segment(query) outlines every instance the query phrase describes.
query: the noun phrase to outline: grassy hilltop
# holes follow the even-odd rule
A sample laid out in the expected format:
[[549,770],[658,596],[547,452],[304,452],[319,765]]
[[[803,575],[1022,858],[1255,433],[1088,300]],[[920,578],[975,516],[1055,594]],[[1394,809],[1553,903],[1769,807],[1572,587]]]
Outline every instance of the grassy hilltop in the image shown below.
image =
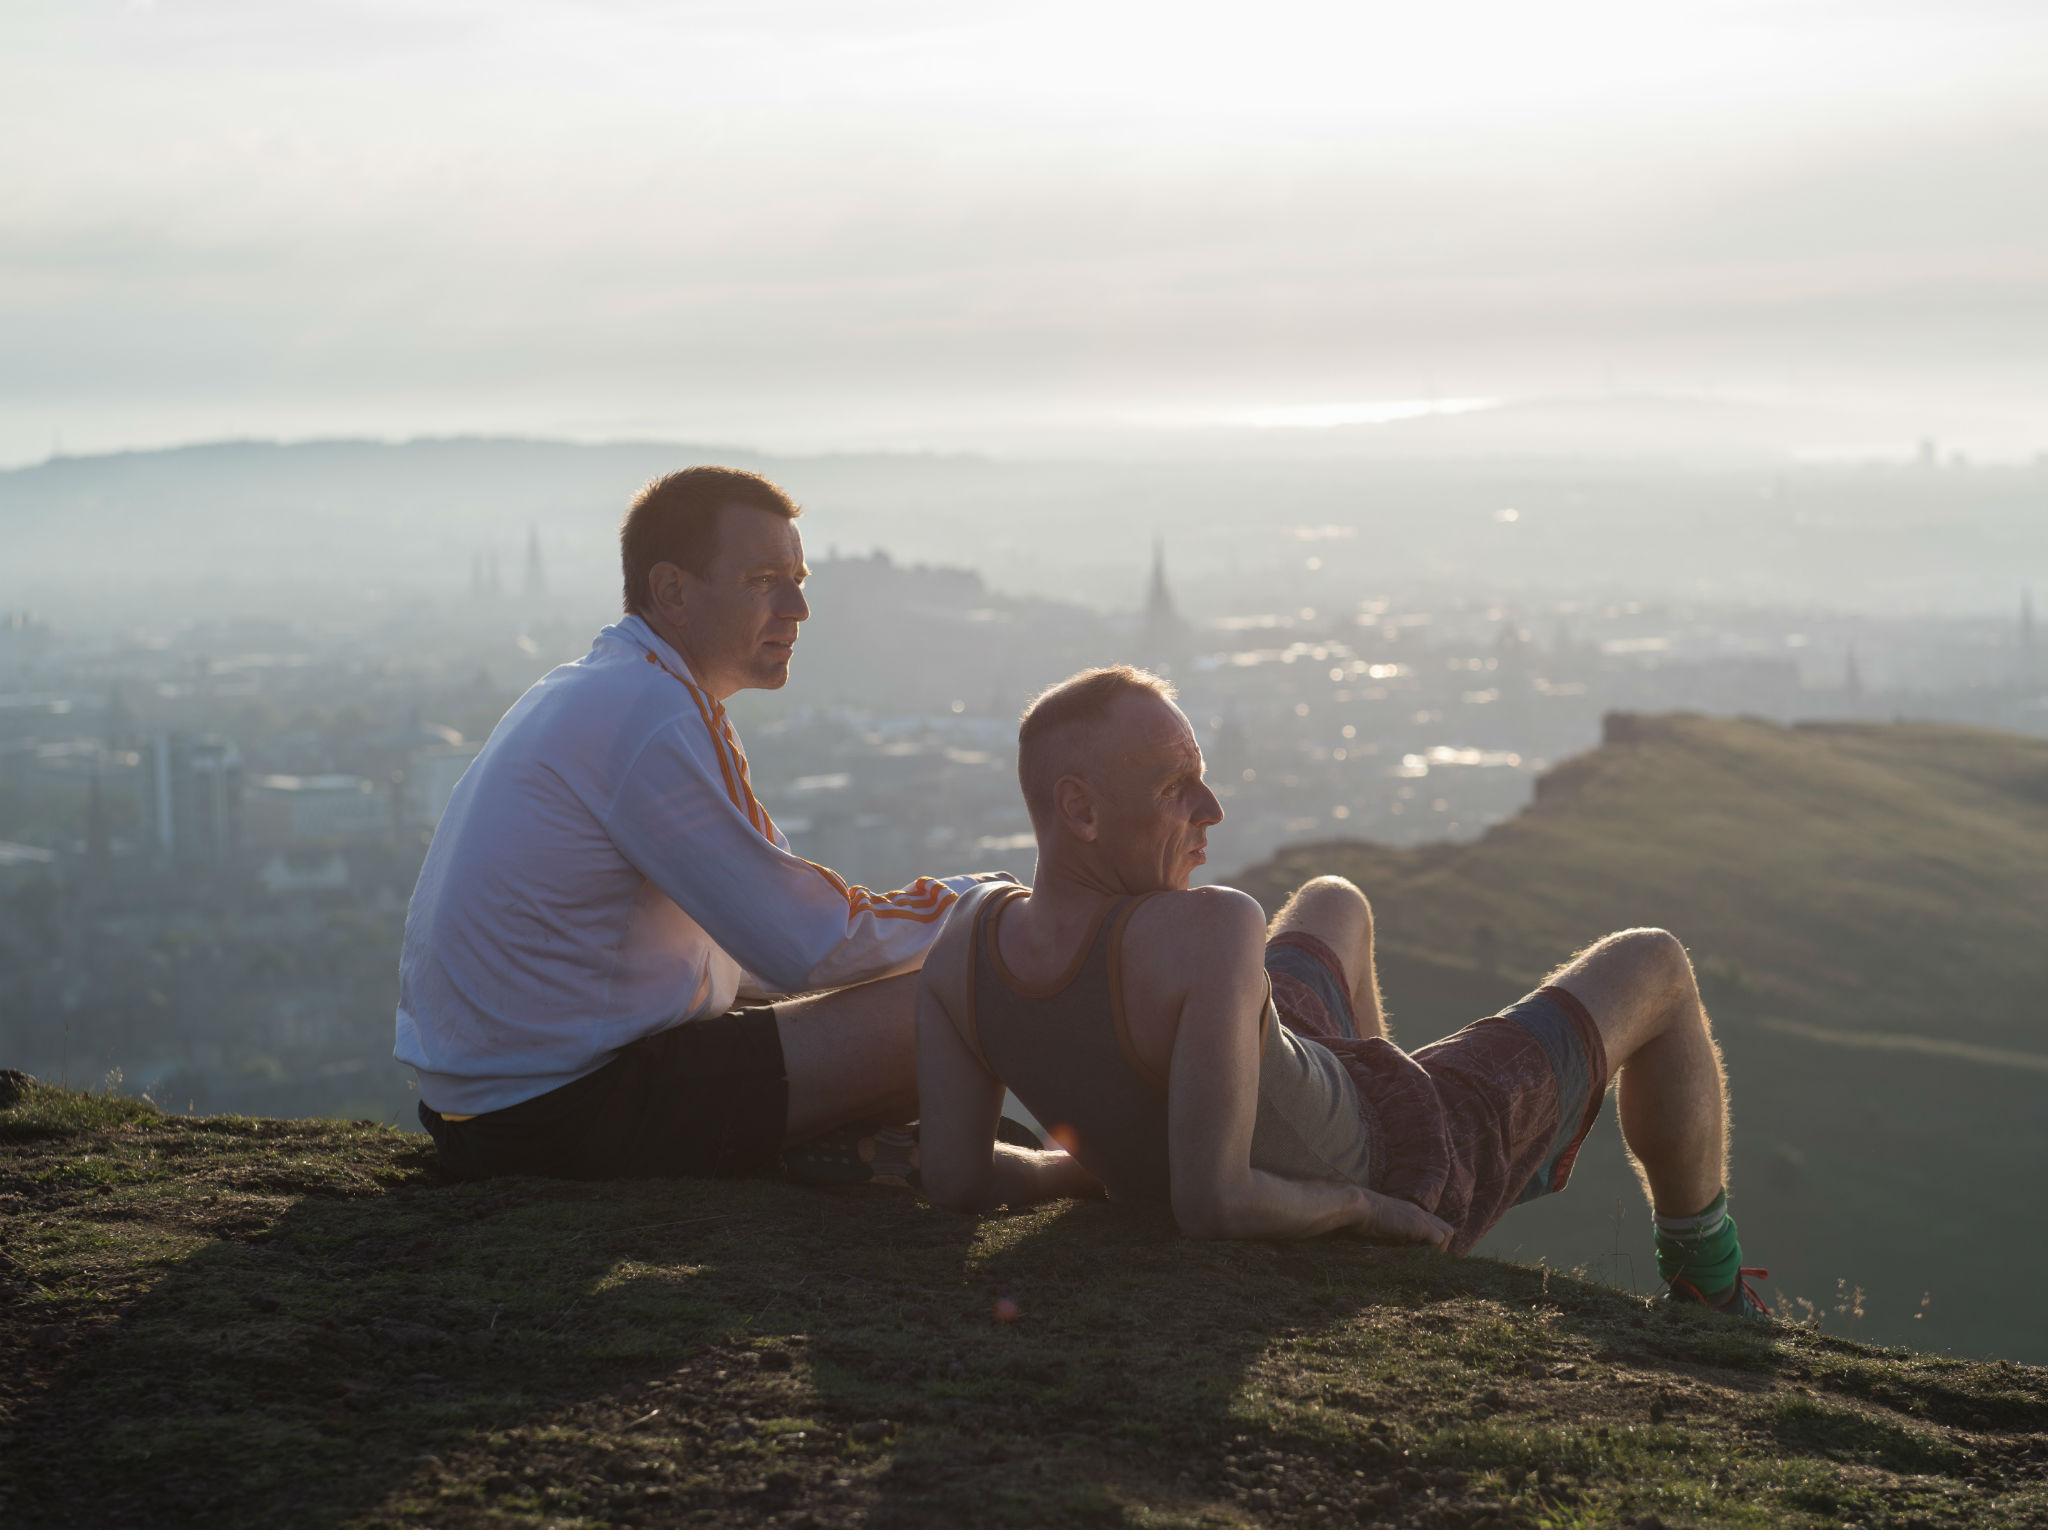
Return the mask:
[[167,1117],[141,1101],[73,1094],[0,1073],[0,1524],[1295,1524],[2040,1525],[2048,1521],[2048,1369],[1891,1350],[1843,1334],[2048,1360],[2039,1278],[2048,1249],[2032,1195],[2048,1165],[2048,1051],[2030,1020],[2048,978],[2048,744],[1964,731],[1617,717],[1602,748],[1548,775],[1531,810],[1472,845],[1398,852],[1344,844],[1295,850],[1239,879],[1269,903],[1309,872],[1347,872],[1374,896],[1395,1028],[1413,1046],[1516,995],[1556,958],[1607,928],[1654,921],[1689,940],[1727,1052],[1737,1098],[1736,1195],[1747,1246],[1820,1329],[1658,1313],[1628,1293],[1651,1280],[1642,1215],[1607,1118],[1564,1196],[1510,1216],[1485,1256],[1461,1261],[1347,1243],[1196,1245],[1157,1219],[1078,1204],[974,1220],[939,1215],[901,1191],[834,1195],[772,1183],[438,1183],[424,1138],[364,1123]]
[[[1307,875],[1329,871],[1353,877],[1373,899],[1390,1015],[1399,1041],[1412,1049],[1520,995],[1552,965],[1607,930],[1644,923],[1670,928],[1689,944],[1727,1059],[1735,1105],[1734,1197],[1748,1255],[1766,1265],[1795,1312],[1820,1311],[1833,1327],[1907,1345],[2048,1361],[2048,1318],[2037,1277],[2048,1272],[2048,1231],[2033,1215],[2048,1168],[2048,1045],[2040,1010],[2048,991],[2048,742],[1950,726],[1837,724],[1785,728],[1753,720],[1612,715],[1603,745],[1546,775],[1530,808],[1469,844],[1394,850],[1353,843],[1294,848],[1232,880],[1271,905]],[[1579,1163],[1568,1195],[1512,1214],[1485,1250],[1582,1266],[1619,1285],[1652,1283],[1643,1205],[1623,1164],[1611,1110]]]
[[1347,1245],[1201,1245],[1093,1204],[975,1220],[938,1215],[900,1191],[838,1196],[774,1183],[437,1183],[422,1138],[367,1124],[162,1116],[143,1102],[72,1094],[17,1079],[0,1079],[0,1516],[6,1525],[317,1524],[1286,1524],[2042,1525],[2048,1516],[2048,1371],[1907,1355],[1796,1328],[1658,1313],[1618,1293],[1543,1269]]

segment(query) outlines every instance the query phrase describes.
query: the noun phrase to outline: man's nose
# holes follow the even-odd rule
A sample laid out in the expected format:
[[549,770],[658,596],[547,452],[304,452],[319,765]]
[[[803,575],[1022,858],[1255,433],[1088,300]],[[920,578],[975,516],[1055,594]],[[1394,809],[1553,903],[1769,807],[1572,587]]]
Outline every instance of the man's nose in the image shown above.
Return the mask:
[[1219,823],[1226,817],[1220,801],[1209,787],[1204,783],[1202,790],[1203,806],[1195,818],[1198,825],[1208,826]]
[[784,599],[778,610],[778,616],[801,622],[808,619],[810,615],[810,609],[802,588],[792,581],[786,585]]

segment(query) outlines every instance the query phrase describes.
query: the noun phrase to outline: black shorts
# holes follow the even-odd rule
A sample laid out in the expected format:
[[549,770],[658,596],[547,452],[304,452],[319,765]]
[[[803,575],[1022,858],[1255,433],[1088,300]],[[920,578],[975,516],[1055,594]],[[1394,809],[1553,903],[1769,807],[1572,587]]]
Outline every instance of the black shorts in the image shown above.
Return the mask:
[[418,1111],[448,1170],[459,1178],[523,1175],[587,1179],[746,1174],[770,1165],[782,1148],[789,1086],[772,1006],[756,1006],[674,1026],[635,1042],[595,1072],[533,1099],[464,1120],[448,1120],[422,1102]]

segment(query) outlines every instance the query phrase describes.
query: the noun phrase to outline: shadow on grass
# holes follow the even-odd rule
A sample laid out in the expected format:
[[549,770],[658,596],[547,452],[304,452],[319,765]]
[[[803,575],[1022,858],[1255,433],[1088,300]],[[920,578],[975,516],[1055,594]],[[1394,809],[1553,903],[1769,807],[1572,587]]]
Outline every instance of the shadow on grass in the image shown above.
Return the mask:
[[981,1222],[939,1216],[902,1194],[830,1195],[776,1184],[648,1183],[593,1185],[507,1179],[474,1185],[415,1184],[366,1199],[307,1192],[273,1220],[167,1263],[144,1296],[81,1340],[7,1433],[17,1498],[9,1520],[30,1525],[642,1523],[1103,1523],[1170,1494],[1189,1447],[1227,1433],[1246,1370],[1291,1312],[1264,1261],[1228,1258],[1101,1207],[1063,1207]]
[[1879,1465],[1896,1472],[1918,1474],[1958,1473],[1968,1465],[1968,1457],[1954,1445],[1847,1408],[1793,1397],[1776,1404],[1765,1422],[1769,1432],[1786,1453]]
[[[1165,1213],[1087,1202],[977,1220],[943,1216],[898,1191],[827,1193],[774,1183],[432,1183],[420,1150],[354,1155],[302,1127],[265,1141],[260,1123],[219,1122],[210,1131],[245,1148],[193,1147],[189,1174],[128,1182],[95,1203],[50,1208],[73,1253],[117,1254],[107,1294],[142,1293],[51,1347],[53,1372],[0,1428],[0,1496],[11,1523],[30,1525],[664,1524],[1092,1525],[1134,1523],[1480,1523],[1543,1513],[1517,1477],[1562,1434],[1602,1476],[1623,1463],[1570,1430],[1578,1413],[1640,1415],[1673,1374],[1762,1392],[1792,1375],[1889,1409],[1952,1406],[2036,1426],[2044,1413],[2025,1370],[1928,1363],[1908,1373],[1867,1347],[1694,1317],[1663,1317],[1565,1275],[1350,1243],[1206,1244],[1179,1239]],[[1743,1419],[1797,1457],[1952,1471],[1942,1441],[1833,1404]],[[1626,1388],[1602,1385],[1602,1361],[1645,1366]],[[184,1253],[195,1208],[216,1237]],[[1499,1410],[1503,1419],[1468,1446],[1456,1436]]]

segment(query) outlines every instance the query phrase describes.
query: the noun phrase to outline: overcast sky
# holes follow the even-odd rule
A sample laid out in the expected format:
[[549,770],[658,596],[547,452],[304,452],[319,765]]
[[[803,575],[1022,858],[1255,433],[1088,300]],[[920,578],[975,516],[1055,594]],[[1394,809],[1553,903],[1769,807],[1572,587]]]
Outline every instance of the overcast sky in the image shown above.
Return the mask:
[[2048,5],[1934,0],[1328,4],[663,3],[477,0],[7,0],[0,22],[0,461],[223,436],[493,431],[714,439],[790,449],[871,444],[1021,447],[1128,424],[1181,424],[1346,403],[1656,390],[1856,406],[1877,420],[2003,454],[2048,448]]

